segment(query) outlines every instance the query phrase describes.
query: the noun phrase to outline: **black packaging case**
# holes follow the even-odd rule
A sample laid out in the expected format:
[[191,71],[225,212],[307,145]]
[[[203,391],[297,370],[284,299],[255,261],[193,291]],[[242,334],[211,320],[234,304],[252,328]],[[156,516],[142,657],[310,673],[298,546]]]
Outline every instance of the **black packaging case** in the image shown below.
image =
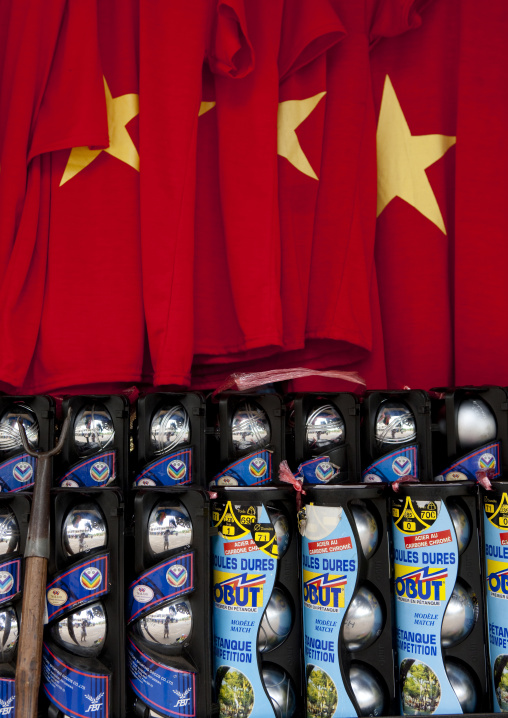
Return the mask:
[[[360,404],[358,399],[353,393],[307,393],[291,394],[286,397],[286,414],[287,420],[286,443],[286,451],[288,462],[292,471],[297,471],[298,467],[302,462],[321,455],[330,456],[330,462],[340,467],[340,474],[330,483],[351,483],[358,482],[360,478]],[[306,446],[306,420],[313,409],[320,403],[329,404],[338,411],[344,420],[345,430],[345,442],[339,446],[324,450],[318,454],[311,452]]]

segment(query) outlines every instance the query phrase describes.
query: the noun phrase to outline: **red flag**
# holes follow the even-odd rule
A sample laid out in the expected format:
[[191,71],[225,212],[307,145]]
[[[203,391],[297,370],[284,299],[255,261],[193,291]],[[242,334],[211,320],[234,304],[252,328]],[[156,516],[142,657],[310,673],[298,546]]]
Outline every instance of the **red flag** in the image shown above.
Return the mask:
[[78,3],[59,0],[46,4],[33,0],[5,0],[0,6],[0,175],[0,333],[3,339],[0,357],[0,380],[16,387],[23,382],[33,351],[39,328],[41,304],[44,291],[49,220],[50,162],[42,153],[86,143],[99,146],[107,144],[107,128],[97,50],[96,2],[88,0]]
[[24,387],[26,391],[39,392],[89,384],[102,391],[112,384],[140,382],[150,379],[143,371],[144,321],[142,299],[139,211],[139,158],[138,145],[139,97],[137,32],[139,10],[137,0],[102,0],[99,4],[99,35],[101,96],[97,106],[107,108],[109,137],[104,150],[81,146],[52,153],[49,243],[46,284],[40,330],[33,361]]
[[454,193],[457,80],[460,2],[432,3],[425,14],[422,26],[409,35],[381,42],[372,52],[372,72],[377,114],[378,191],[376,249],[376,264],[379,278],[388,386],[397,389],[407,386],[414,389],[448,385],[453,382],[452,328],[450,270],[454,232]]
[[251,70],[253,59],[246,32],[243,6],[241,0],[201,0],[197,3],[169,3],[164,0],[152,0],[141,5],[140,42],[143,107],[140,128],[140,139],[143,170],[141,177],[141,205],[144,296],[146,318],[154,371],[154,385],[189,383],[193,349],[193,279],[196,148],[198,117],[202,97],[201,86],[202,68],[205,58],[214,72],[233,78],[241,78]]

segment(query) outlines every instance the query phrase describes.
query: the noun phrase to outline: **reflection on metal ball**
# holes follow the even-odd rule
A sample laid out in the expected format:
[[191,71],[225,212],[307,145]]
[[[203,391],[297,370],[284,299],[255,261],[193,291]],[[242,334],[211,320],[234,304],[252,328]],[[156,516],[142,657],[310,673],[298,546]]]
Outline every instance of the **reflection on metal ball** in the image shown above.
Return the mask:
[[258,634],[257,645],[259,652],[264,653],[271,651],[281,645],[289,634],[291,630],[293,619],[291,606],[287,598],[282,590],[278,588],[274,588],[262,618]]
[[16,612],[11,606],[0,611],[0,662],[3,663],[9,662],[13,658],[16,648],[18,637],[18,624]]
[[329,404],[325,404],[319,406],[312,411],[307,418],[306,425],[306,446],[309,451],[319,454],[331,448],[344,443],[345,437],[345,424],[343,418],[336,408]]
[[66,650],[79,656],[90,657],[98,656],[103,647],[107,632],[107,623],[106,614],[102,603],[98,601],[79,609],[52,625],[51,632],[53,639]]
[[285,671],[280,667],[274,664],[268,663],[263,663],[262,668],[262,678],[272,704],[276,718],[292,718],[296,709],[296,698],[291,679]]
[[360,539],[360,541],[365,558],[369,559],[373,554],[378,546],[379,538],[379,533],[377,523],[373,515],[366,507],[361,504],[351,504],[350,507]]
[[489,406],[481,398],[467,398],[462,401],[459,407],[457,417],[457,432],[458,440],[462,450],[466,452],[470,451],[482,445],[495,440],[497,433],[497,428],[495,416]]
[[373,644],[382,631],[384,621],[382,609],[375,595],[368,589],[364,586],[361,586],[348,607],[343,624],[343,636],[346,649],[352,652],[364,649]]
[[277,509],[267,505],[266,509],[269,517],[274,527],[275,531],[278,549],[278,559],[282,558],[286,552],[289,546],[291,536],[290,535],[290,529],[288,521],[285,515]]
[[441,633],[441,643],[443,647],[448,648],[456,645],[469,635],[474,627],[476,619],[474,601],[468,589],[457,580],[443,617]]
[[0,556],[2,556],[13,552],[17,550],[19,545],[19,539],[20,535],[18,523],[14,514],[6,504],[0,505]]
[[471,528],[469,520],[465,511],[459,504],[451,500],[449,500],[446,505],[450,515],[456,535],[459,554],[462,553],[469,543],[471,536]]
[[152,645],[155,649],[174,648],[186,642],[192,632],[192,614],[190,602],[185,599],[176,599],[164,606],[147,614],[135,622],[132,627],[133,632]]
[[148,523],[148,540],[150,548],[155,554],[162,554],[191,544],[192,540],[192,523],[188,513],[184,507],[178,503],[169,503],[166,499],[155,505],[151,512]]
[[375,716],[384,715],[385,705],[385,693],[379,680],[372,670],[366,665],[352,664],[350,668],[349,676],[351,687],[359,707],[360,716]]
[[112,418],[105,406],[101,404],[94,404],[86,406],[78,412],[74,426],[74,441],[76,453],[81,457],[89,456],[100,452],[109,447],[113,444],[115,432]]
[[157,456],[169,453],[179,446],[184,444],[188,444],[190,440],[190,426],[189,417],[184,407],[180,404],[161,408],[157,411],[152,419],[150,427],[150,435],[152,451]]
[[445,658],[444,664],[448,678],[464,713],[474,713],[477,707],[478,697],[475,678],[472,672],[463,664],[451,658]]
[[22,424],[25,430],[29,444],[33,448],[37,447],[39,439],[39,428],[36,416],[32,410],[21,404],[15,404],[4,413],[0,420],[0,450],[5,452],[22,449],[21,437],[19,431],[18,420]]
[[386,401],[379,407],[375,422],[375,436],[378,443],[394,445],[401,444],[415,440],[416,436],[416,427],[415,418],[411,410],[402,401]]
[[65,550],[68,556],[73,556],[106,546],[108,540],[107,531],[107,523],[101,511],[97,505],[92,503],[83,503],[72,508],[68,513],[64,521],[62,532],[62,539]]
[[243,401],[237,407],[233,415],[231,423],[231,433],[235,456],[239,457],[261,449],[267,446],[270,442],[271,435],[268,417],[262,407],[250,401]]

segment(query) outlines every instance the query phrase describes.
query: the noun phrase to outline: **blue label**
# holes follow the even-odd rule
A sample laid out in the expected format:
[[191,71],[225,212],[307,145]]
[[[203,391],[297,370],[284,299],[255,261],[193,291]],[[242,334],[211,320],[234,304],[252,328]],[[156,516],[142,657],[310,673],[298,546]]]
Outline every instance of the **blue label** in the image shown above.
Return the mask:
[[42,687],[49,700],[66,715],[81,718],[92,716],[99,718],[107,718],[110,714],[110,674],[86,672],[74,668],[61,660],[44,643],[42,661]]
[[180,716],[189,718],[196,716],[195,699],[195,686],[196,678],[194,673],[183,671],[158,663],[143,652],[129,639],[128,652],[128,662],[129,682],[134,692],[148,705],[154,708],[158,713],[168,716]]
[[46,592],[46,598],[48,622],[70,609],[95,600],[109,591],[109,552],[88,560],[83,561],[55,577],[52,582],[47,585]]
[[508,559],[508,495],[504,492],[501,496],[485,495],[483,500],[484,516],[486,598],[489,644],[491,685],[494,712],[508,712]]
[[161,486],[168,486],[188,484],[192,482],[192,458],[193,450],[190,448],[182,451],[175,452],[161,459],[160,458],[148,464],[140,474],[135,479],[134,486],[140,487]]
[[277,569],[277,551],[270,519],[263,505],[245,505],[217,502],[213,508],[213,519],[219,533],[212,538],[213,570],[213,665],[216,692],[221,717],[225,718],[228,714],[231,695],[243,706],[254,706],[249,718],[267,718],[274,715],[274,710],[265,692],[258,667],[257,637],[263,615],[273,590]]
[[415,444],[404,448],[393,451],[383,456],[362,472],[362,481],[366,483],[374,483],[378,482],[391,483],[402,480],[407,476],[412,476],[419,479],[418,452],[418,448]]
[[116,450],[97,455],[93,458],[77,463],[62,477],[58,481],[60,487],[74,488],[77,487],[101,487],[106,486],[114,482],[116,478]]
[[330,462],[329,456],[321,456],[302,463],[298,468],[297,477],[301,477],[305,483],[314,484],[328,484],[339,476],[340,468]]
[[13,678],[0,677],[0,716],[14,716],[15,700],[15,679]]
[[272,457],[271,452],[265,450],[251,454],[230,465],[220,473],[216,475],[209,486],[255,486],[267,483],[272,480]]
[[0,604],[10,600],[20,592],[21,574],[21,557],[7,562],[0,564]]
[[457,481],[464,480],[477,481],[477,472],[485,472],[489,479],[499,478],[501,476],[500,457],[500,445],[498,441],[484,446],[464,456],[436,477],[436,481]]
[[311,504],[306,506],[300,520],[302,535],[303,613],[304,635],[304,652],[307,680],[307,715],[322,716],[325,705],[328,717],[355,716],[356,711],[347,693],[341,671],[339,656],[339,635],[344,618],[355,591],[358,569],[358,552],[352,528],[342,507],[318,506]]
[[22,454],[1,463],[0,464],[0,490],[3,492],[14,492],[27,489],[34,485],[34,481],[36,465],[36,458],[26,454]]
[[164,601],[174,598],[184,593],[188,593],[194,589],[194,552],[176,557],[159,564],[140,575],[138,579],[129,586],[127,602],[127,619],[129,623],[152,610],[157,605]]
[[[452,637],[442,633],[443,617],[456,584],[458,564],[458,547],[454,525],[444,502],[427,500],[417,501],[407,497],[392,500],[395,611],[402,714],[407,715],[416,713],[459,714],[463,712],[460,704],[447,676],[443,659],[441,641]],[[464,623],[464,634],[457,638],[462,639],[473,625]]]

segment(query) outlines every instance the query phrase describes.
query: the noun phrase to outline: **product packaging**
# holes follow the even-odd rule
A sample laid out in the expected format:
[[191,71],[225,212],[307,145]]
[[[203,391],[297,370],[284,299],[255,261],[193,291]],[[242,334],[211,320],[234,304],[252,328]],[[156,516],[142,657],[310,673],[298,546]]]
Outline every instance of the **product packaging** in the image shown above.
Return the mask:
[[292,471],[297,473],[305,484],[327,485],[358,482],[360,475],[360,406],[358,398],[350,393],[304,393],[287,396],[286,414],[287,422],[286,442],[288,463]]
[[294,492],[291,488],[267,487],[263,489],[221,488],[212,504],[212,519],[216,534],[212,538],[213,584],[213,671],[216,707],[220,718],[303,718],[301,634],[300,620],[301,616],[298,546]]

